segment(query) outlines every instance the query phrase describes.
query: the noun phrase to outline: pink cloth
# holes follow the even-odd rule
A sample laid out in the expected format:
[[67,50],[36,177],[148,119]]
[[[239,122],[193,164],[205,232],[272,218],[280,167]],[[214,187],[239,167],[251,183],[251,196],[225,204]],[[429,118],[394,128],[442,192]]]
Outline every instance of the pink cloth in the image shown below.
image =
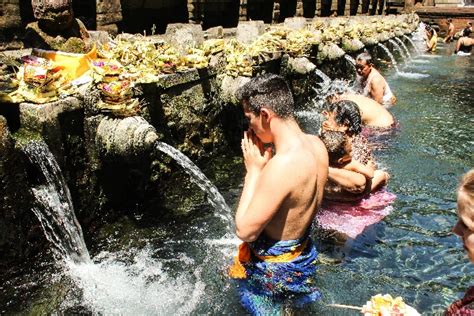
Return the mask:
[[390,213],[393,209],[390,204],[395,200],[396,196],[384,189],[382,189],[370,194],[368,197],[358,202],[348,203],[325,201],[322,206],[316,217],[317,221],[322,228],[336,230],[343,233],[352,238],[356,238],[368,226],[378,222]]

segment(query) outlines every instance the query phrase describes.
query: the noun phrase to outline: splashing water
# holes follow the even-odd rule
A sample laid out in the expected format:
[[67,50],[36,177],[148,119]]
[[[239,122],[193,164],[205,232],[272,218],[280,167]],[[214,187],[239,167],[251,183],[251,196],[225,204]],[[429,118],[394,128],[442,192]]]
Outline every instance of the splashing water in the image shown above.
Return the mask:
[[188,315],[193,312],[201,300],[205,290],[205,285],[201,278],[202,270],[200,266],[196,268],[194,260],[190,258],[179,258],[181,266],[188,269],[190,273],[181,273],[177,276],[170,275],[165,268],[165,262],[154,258],[151,248],[146,247],[138,251],[133,249],[115,253],[103,252],[94,259],[101,261],[97,263],[79,263],[67,262],[67,267],[70,275],[82,290],[81,303],[87,306],[95,314],[150,315],[165,314]]
[[417,54],[420,54],[420,51],[415,44],[408,36],[404,35],[402,36],[406,39],[411,43],[415,50]]
[[400,38],[396,37],[394,39],[400,44],[405,51],[407,55],[408,58],[411,58],[412,57],[409,51],[407,46],[405,44]]
[[351,56],[347,54],[346,55],[345,53],[344,58],[347,60],[351,66],[354,72],[355,74],[356,72],[356,66],[355,68],[356,63],[355,59]]
[[399,44],[392,39],[389,39],[389,41],[395,48],[395,49],[399,51],[401,56],[406,60],[408,57],[403,50]]
[[31,162],[39,167],[47,183],[32,187],[32,192],[40,205],[32,208],[33,212],[38,218],[43,228],[46,237],[54,246],[53,250],[62,259],[67,260],[71,260],[76,263],[90,262],[90,256],[84,240],[82,230],[75,215],[70,193],[60,169],[54,157],[45,142],[34,142],[27,143],[23,149]]
[[323,80],[323,83],[321,84],[323,87],[329,85],[331,81],[330,77],[325,74],[325,73],[320,70],[316,68],[314,71],[314,72],[317,76]]
[[397,74],[399,71],[399,67],[398,69],[397,63],[394,57],[391,52],[390,52],[386,46],[380,43],[379,43],[376,45],[380,47],[384,50],[391,60],[392,65],[393,65],[396,70]]
[[171,157],[179,164],[183,167],[185,172],[191,176],[191,181],[198,185],[202,190],[208,194],[207,197],[209,202],[216,210],[215,214],[219,217],[224,220],[230,230],[233,224],[233,220],[231,214],[231,210],[218,190],[212,183],[192,161],[186,156],[178,150],[168,144],[161,142],[157,142],[155,148],[165,153]]

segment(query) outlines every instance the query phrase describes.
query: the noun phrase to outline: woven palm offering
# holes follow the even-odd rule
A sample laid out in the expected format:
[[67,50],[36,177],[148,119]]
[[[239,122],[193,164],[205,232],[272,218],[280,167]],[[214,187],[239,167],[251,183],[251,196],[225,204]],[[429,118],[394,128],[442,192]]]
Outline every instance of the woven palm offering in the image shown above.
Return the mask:
[[390,294],[381,295],[383,294],[378,294],[370,298],[362,308],[361,312],[366,316],[415,316],[420,315],[414,308],[406,304],[401,297],[397,297],[393,298]]
[[99,83],[97,86],[100,92],[101,98],[97,106],[102,112],[111,113],[118,116],[132,116],[138,114],[140,109],[138,100],[133,98],[132,85],[130,81],[126,80],[118,80],[116,81]]
[[68,89],[72,89],[70,84],[63,75],[61,66],[57,66],[51,61],[47,59],[35,56],[26,56],[22,58],[24,64],[21,74],[23,80],[20,82],[18,92],[25,100],[36,103],[43,103],[55,101],[60,94],[63,93],[67,94]]

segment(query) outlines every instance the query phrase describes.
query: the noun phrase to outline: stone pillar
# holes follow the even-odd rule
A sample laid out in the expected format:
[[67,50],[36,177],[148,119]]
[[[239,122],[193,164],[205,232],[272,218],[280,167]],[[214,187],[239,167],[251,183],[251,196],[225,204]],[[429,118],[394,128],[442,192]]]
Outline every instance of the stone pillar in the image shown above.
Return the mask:
[[302,17],[304,15],[303,0],[297,0],[296,8],[296,12],[295,16],[298,17]]
[[239,15],[239,21],[246,21],[248,20],[247,15],[247,0],[240,0]]
[[405,6],[403,10],[406,12],[412,12],[414,7],[415,7],[415,0],[405,0]]
[[274,1],[273,12],[273,19],[272,17],[273,23],[278,23],[280,18],[280,0],[276,0]]
[[321,16],[321,0],[314,0],[316,1],[315,12],[315,16]]
[[121,4],[120,0],[97,0],[96,8],[97,16],[96,22],[97,30],[101,30],[106,31],[112,34],[118,34],[118,28],[117,23],[122,21],[122,11]]
[[20,7],[19,0],[0,0],[0,29],[2,34],[4,29],[16,28],[21,26]]

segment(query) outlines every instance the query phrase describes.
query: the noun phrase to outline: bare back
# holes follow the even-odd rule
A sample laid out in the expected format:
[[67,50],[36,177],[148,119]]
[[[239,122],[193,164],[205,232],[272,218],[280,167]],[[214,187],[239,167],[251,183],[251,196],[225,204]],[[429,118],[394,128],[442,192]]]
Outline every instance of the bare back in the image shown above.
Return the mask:
[[352,94],[345,94],[340,98],[347,100],[355,102],[358,106],[361,112],[361,117],[364,125],[368,126],[377,127],[390,127],[394,123],[394,119],[390,112],[386,109],[380,104],[374,100],[370,98],[366,97],[362,95]]
[[276,240],[285,240],[296,239],[304,235],[314,218],[317,210],[322,199],[324,188],[327,179],[328,165],[328,158],[326,149],[321,140],[315,136],[302,133],[287,152],[277,153],[272,159],[285,166],[287,177],[284,179],[289,182],[288,187],[292,188],[283,201],[278,211],[265,228],[264,231],[267,236]]

